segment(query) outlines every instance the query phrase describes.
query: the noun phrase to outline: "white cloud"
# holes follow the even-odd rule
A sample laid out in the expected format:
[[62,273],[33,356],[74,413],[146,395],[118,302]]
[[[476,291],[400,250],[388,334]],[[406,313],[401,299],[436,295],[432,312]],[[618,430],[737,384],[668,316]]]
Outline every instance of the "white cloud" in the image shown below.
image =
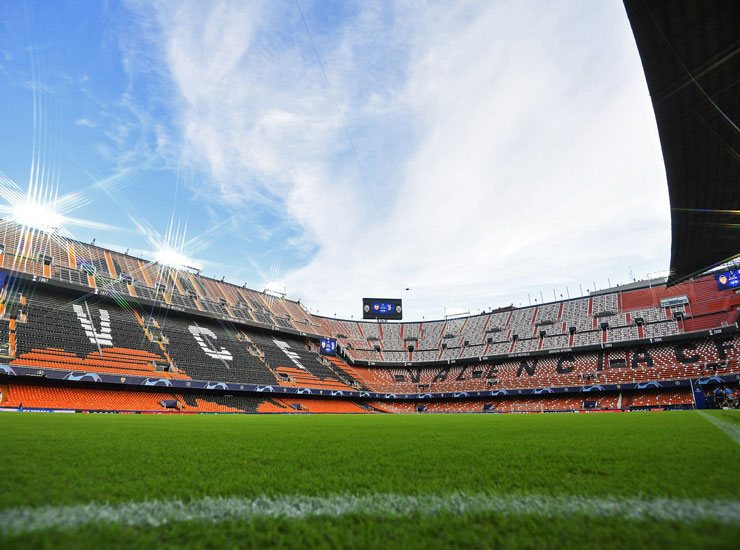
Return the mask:
[[[439,316],[444,305],[478,308],[516,303],[544,294],[576,292],[580,280],[586,286],[626,280],[629,264],[638,275],[667,266],[669,243],[667,190],[653,114],[628,22],[621,4],[584,2],[522,3],[480,1],[459,4],[411,2],[384,9],[364,4],[337,29],[312,29],[341,113],[341,118],[292,3],[247,5],[240,2],[160,4],[156,11],[161,59],[178,95],[175,102],[185,156],[207,173],[225,200],[267,203],[305,229],[304,239],[320,249],[306,265],[283,277],[290,293],[325,314],[358,312],[362,295],[404,295],[410,317]],[[369,193],[344,133],[344,118],[370,185]]]
[[75,123],[76,125],[81,127],[94,128],[97,126],[97,123],[94,121],[85,117],[81,117],[77,119],[76,118]]

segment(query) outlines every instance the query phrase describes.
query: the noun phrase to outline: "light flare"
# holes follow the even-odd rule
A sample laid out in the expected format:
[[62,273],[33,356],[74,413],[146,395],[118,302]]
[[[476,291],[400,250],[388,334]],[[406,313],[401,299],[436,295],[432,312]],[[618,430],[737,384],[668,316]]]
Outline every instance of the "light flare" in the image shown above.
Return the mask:
[[57,232],[62,226],[64,222],[64,216],[56,211],[52,205],[30,200],[29,200],[12,205],[12,210],[9,218],[24,227],[35,229],[50,233]]
[[167,245],[163,245],[156,250],[154,255],[156,262],[165,266],[177,269],[194,269],[200,271],[202,267],[201,263],[196,260],[189,257],[177,250]]

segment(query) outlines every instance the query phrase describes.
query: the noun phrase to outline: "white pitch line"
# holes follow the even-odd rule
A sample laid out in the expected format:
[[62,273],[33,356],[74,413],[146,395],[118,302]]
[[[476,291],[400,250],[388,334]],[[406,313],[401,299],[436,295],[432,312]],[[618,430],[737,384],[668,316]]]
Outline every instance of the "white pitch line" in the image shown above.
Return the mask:
[[721,430],[731,438],[736,444],[740,445],[740,426],[731,423],[723,420],[715,416],[702,411],[698,411],[703,417]]
[[317,516],[338,517],[350,514],[380,517],[429,516],[444,514],[496,513],[507,516],[529,515],[547,518],[579,516],[628,520],[666,521],[684,523],[707,520],[721,524],[740,525],[740,501],[679,500],[667,498],[649,500],[636,498],[586,498],[574,496],[553,497],[538,495],[515,496],[454,493],[449,495],[416,495],[382,494],[363,496],[339,495],[326,497],[290,496],[275,498],[206,498],[189,502],[177,500],[160,500],[124,503],[115,505],[105,504],[13,508],[0,511],[0,534],[21,534],[50,529],[70,530],[94,523],[133,527],[156,527],[177,522],[196,521],[214,524],[223,521],[246,521],[263,518],[303,519]]

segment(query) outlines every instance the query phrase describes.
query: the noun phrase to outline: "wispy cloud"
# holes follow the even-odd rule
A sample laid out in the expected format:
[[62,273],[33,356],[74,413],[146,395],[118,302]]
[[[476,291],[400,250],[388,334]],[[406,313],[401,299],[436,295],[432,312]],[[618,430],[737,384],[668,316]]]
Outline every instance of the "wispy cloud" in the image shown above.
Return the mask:
[[294,3],[192,2],[130,5],[142,22],[140,56],[173,92],[169,106],[175,123],[167,141],[194,168],[207,174],[221,201],[248,211],[259,206],[302,228],[302,234],[285,245],[316,250],[303,266],[281,276],[289,291],[324,313],[352,314],[363,295],[399,295],[407,286],[407,312],[415,317],[441,315],[443,305],[481,308],[528,300],[527,295],[575,292],[575,287],[626,280],[629,265],[638,274],[667,266],[669,243],[668,201],[655,124],[637,53],[623,8],[618,4],[583,2],[524,3],[498,2],[401,2],[391,6],[360,3],[338,17],[321,17],[322,3],[302,5],[327,74],[325,78]]
[[85,117],[82,117],[75,120],[75,124],[78,126],[82,127],[93,128],[97,127],[97,123],[94,121],[90,119]]

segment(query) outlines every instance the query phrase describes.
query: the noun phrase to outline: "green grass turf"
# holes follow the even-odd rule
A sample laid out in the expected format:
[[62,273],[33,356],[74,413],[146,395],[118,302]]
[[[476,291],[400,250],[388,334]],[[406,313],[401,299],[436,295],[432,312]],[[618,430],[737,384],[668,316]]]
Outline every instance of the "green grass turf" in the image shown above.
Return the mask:
[[[472,493],[737,500],[740,494],[740,445],[695,412],[563,415],[160,416],[0,414],[0,445],[3,467],[0,476],[0,508],[177,498],[188,500],[209,496],[262,496],[394,493],[409,494],[447,494],[460,491]],[[674,522],[641,522],[616,519],[505,517],[489,513],[458,516],[387,518],[352,516],[298,520],[266,519],[215,524],[171,524],[157,529],[91,525],[75,532],[39,532],[28,535],[0,538],[0,547],[120,544],[198,544],[311,546],[332,545],[419,547],[497,545],[632,546],[719,546],[740,536],[740,529],[706,522],[684,525]],[[738,413],[714,412],[727,423],[740,423]]]

